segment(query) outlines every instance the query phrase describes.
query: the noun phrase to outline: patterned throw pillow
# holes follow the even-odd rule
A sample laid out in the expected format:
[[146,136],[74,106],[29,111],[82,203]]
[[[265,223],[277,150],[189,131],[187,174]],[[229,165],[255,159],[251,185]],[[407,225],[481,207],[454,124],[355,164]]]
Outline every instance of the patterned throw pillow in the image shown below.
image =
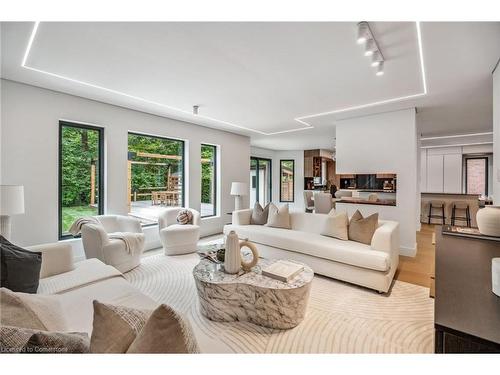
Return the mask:
[[117,306],[101,303],[95,300],[93,301],[94,311],[93,327],[90,344],[90,349],[92,353],[125,353],[138,334],[144,326],[151,312],[121,306]]
[[126,352],[129,353],[177,353],[190,354],[199,353],[198,346],[190,325],[188,321],[183,318],[168,306],[163,304],[154,310],[142,330]]
[[89,353],[89,336],[85,333],[53,332],[10,326],[2,326],[0,329],[0,353]]
[[177,216],[177,222],[182,225],[184,225],[192,223],[193,215],[191,211],[185,209],[180,211],[179,212]]

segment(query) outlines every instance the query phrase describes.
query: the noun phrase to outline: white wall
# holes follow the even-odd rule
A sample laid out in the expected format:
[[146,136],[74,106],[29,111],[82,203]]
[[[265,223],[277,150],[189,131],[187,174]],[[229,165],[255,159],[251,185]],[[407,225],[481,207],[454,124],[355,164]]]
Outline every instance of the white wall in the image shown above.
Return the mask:
[[280,188],[280,160],[295,160],[294,191],[294,202],[289,204],[290,209],[300,211],[304,210],[303,190],[304,184],[304,151],[302,150],[279,151],[266,149],[263,148],[251,147],[251,156],[266,158],[272,160],[272,201],[277,204],[280,204],[279,198]]
[[[418,177],[418,144],[415,117],[415,109],[403,110],[337,121],[336,126],[336,165],[337,173],[345,174],[350,173],[374,173],[381,172],[397,174],[397,207],[384,207],[380,209],[380,218],[394,220],[400,222],[401,254],[412,256],[416,254],[416,237],[418,214],[419,190],[417,186],[419,182]],[[370,209],[365,205],[353,205],[364,214]]]
[[[2,84],[2,99],[1,178],[4,183],[25,185],[25,214],[13,217],[13,241],[21,245],[27,245],[57,241],[58,232],[58,128],[60,119],[96,124],[105,128],[105,181],[106,201],[105,212],[111,214],[127,214],[127,135],[129,131],[176,138],[186,140],[186,202],[191,207],[200,210],[200,158],[200,145],[205,142],[220,146],[220,164],[218,168],[222,182],[219,187],[220,216],[202,220],[202,235],[218,233],[229,218],[225,213],[234,210],[234,199],[229,194],[232,181],[249,182],[250,141],[247,137],[106,104],[10,81],[4,80]],[[149,247],[159,245],[156,225],[145,230]],[[82,255],[79,241],[73,241],[78,256]]]
[[495,205],[500,205],[500,68],[498,64],[493,75],[493,147],[493,197]]

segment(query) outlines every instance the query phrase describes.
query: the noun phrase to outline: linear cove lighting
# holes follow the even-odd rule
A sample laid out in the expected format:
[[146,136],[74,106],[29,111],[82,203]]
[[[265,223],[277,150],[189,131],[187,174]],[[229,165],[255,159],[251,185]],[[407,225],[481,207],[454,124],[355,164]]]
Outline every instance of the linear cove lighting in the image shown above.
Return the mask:
[[385,100],[323,112],[294,118],[293,120],[305,126],[304,127],[273,132],[265,132],[222,120],[200,115],[193,115],[192,110],[185,110],[140,97],[79,80],[36,68],[27,65],[28,59],[39,29],[40,21],[36,21],[33,28],[21,63],[21,67],[39,73],[43,74],[107,92],[156,106],[166,108],[181,113],[195,121],[200,118],[209,121],[268,136],[276,135],[306,130],[314,128],[315,127],[304,120],[323,116],[351,111],[412,99],[426,95],[427,91],[424,60],[420,26],[420,22],[416,22],[418,49],[419,47],[420,60],[423,88],[423,92],[416,94],[393,98]]

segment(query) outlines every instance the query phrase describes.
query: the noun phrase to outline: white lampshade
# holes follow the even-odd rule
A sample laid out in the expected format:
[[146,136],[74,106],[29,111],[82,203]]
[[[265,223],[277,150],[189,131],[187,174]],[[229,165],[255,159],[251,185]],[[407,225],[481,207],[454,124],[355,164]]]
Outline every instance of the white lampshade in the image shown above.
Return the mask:
[[24,214],[24,186],[12,185],[0,185],[0,215],[7,215]]
[[248,187],[246,183],[238,182],[232,182],[230,194],[234,196],[243,196],[247,195],[248,191]]

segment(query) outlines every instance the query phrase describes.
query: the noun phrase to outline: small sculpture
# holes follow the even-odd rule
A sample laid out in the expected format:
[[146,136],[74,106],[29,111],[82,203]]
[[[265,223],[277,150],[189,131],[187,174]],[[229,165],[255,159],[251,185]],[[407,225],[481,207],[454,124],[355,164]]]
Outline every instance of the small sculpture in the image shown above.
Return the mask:
[[[227,236],[226,240],[225,249],[225,253],[224,268],[226,273],[234,274],[238,273],[242,267],[246,272],[256,265],[258,261],[258,252],[254,244],[248,241],[243,241],[240,243],[238,236],[235,231],[231,231]],[[253,257],[250,262],[245,262],[241,254],[241,248],[248,247],[252,251]]]

